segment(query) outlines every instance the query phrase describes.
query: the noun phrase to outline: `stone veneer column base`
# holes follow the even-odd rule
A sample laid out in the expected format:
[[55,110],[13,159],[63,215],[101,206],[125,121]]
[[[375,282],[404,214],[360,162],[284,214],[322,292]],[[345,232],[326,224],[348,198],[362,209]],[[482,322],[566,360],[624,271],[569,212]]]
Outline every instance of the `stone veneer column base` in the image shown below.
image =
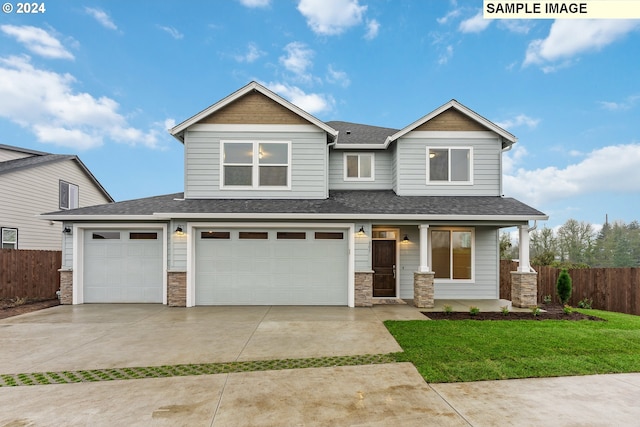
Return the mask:
[[60,277],[60,297],[59,295],[60,304],[64,304],[66,305],[73,304],[73,271],[66,269],[59,269]]
[[373,297],[373,277],[374,271],[368,272],[355,272],[355,281],[354,286],[355,290],[354,301],[354,305],[357,307],[370,307],[374,304],[372,303]]
[[418,308],[434,308],[434,280],[435,272],[414,272],[414,306]]
[[537,272],[523,272],[511,271],[511,295],[512,305],[521,308],[528,308],[537,306]]
[[186,272],[182,271],[169,271],[167,274],[167,302],[168,306],[177,307],[186,307]]

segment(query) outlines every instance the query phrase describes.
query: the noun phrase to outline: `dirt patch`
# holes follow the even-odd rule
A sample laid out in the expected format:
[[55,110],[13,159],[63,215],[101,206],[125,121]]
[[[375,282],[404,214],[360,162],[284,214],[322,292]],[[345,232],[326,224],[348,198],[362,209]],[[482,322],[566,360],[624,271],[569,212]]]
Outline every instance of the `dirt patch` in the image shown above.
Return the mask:
[[547,320],[560,320],[577,321],[581,320],[602,321],[606,320],[595,316],[584,314],[574,311],[568,314],[565,313],[562,306],[558,304],[548,304],[540,307],[542,311],[535,317],[531,311],[525,312],[510,312],[504,316],[501,312],[480,312],[473,316],[468,312],[453,312],[449,313],[441,312],[421,312],[427,317],[432,320],[495,320],[499,321],[520,320],[534,320],[538,321]]
[[8,298],[4,299],[0,299],[0,319],[2,319],[43,309],[59,305],[60,303],[57,298],[49,299],[36,298],[32,299],[28,298]]

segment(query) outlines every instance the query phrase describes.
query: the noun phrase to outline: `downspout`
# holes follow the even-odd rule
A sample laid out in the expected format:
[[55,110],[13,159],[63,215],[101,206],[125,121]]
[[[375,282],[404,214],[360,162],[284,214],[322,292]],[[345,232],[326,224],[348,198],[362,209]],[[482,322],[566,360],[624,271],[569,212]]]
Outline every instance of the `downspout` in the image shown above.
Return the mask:
[[533,226],[528,228],[528,232],[531,232],[537,229],[537,220],[534,220],[534,224]]

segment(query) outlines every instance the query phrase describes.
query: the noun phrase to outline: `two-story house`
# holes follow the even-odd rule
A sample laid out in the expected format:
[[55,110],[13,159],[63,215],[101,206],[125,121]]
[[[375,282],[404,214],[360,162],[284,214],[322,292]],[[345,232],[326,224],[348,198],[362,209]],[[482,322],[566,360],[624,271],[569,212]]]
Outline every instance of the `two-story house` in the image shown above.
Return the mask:
[[74,155],[53,154],[9,145],[0,144],[0,210],[0,233],[1,243],[0,248],[15,249],[61,250],[62,242],[61,234],[62,230],[61,224],[53,221],[42,221],[38,217],[41,213],[56,210],[66,210],[86,206],[113,202],[113,199],[79,158]]
[[519,226],[523,247],[516,282],[523,282],[522,291],[515,289],[514,303],[528,306],[532,272],[528,263],[528,233],[530,220],[548,219],[546,215],[514,199],[502,197],[501,154],[516,142],[516,137],[456,101],[450,101],[400,130],[343,122],[323,122],[254,81],[169,130],[184,146],[185,192],[53,213],[42,217],[62,221],[71,232],[65,235],[62,278],[62,302],[76,304],[92,302],[155,302],[178,306],[213,305],[326,305],[363,306],[412,299],[417,306],[431,306],[435,299],[499,299],[499,228]]

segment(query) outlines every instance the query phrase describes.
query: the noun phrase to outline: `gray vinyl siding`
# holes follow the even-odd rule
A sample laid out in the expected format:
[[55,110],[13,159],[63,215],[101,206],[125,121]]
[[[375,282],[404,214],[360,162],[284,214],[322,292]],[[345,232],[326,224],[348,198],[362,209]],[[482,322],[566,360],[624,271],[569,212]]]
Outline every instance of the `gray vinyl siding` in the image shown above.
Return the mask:
[[12,160],[29,157],[33,155],[32,154],[6,149],[4,149],[0,148],[0,162]]
[[392,158],[391,181],[393,191],[397,193],[398,189],[398,162],[397,158],[398,154],[397,145],[398,144],[394,143],[387,149],[391,152]]
[[[182,220],[171,220],[169,227],[168,236],[169,240],[168,245],[168,269],[174,271],[187,271],[187,236],[186,221]],[[178,236],[175,232],[178,225],[181,225],[185,234],[182,236]]]
[[[371,251],[371,241],[370,239],[372,227],[370,222],[358,222],[354,224],[355,241],[354,245],[355,251],[355,272],[367,272],[372,270]],[[365,231],[365,236],[359,236],[358,232],[361,226],[363,226]]]
[[[397,162],[399,170],[397,188],[397,194],[404,196],[433,195],[460,196],[472,195],[477,196],[500,196],[500,176],[501,144],[498,138],[492,139],[485,138],[457,140],[441,139],[423,139],[409,138],[398,140]],[[454,146],[473,147],[473,185],[435,185],[426,183],[426,164],[427,160],[426,147],[456,147]]]
[[399,242],[399,270],[400,289],[399,296],[403,299],[414,299],[414,294],[413,290],[414,272],[418,271],[420,263],[419,250],[419,243],[420,239],[418,226],[405,226],[400,228],[400,240],[406,234],[410,242]]
[[357,151],[363,153],[373,153],[375,158],[374,167],[374,181],[344,181],[344,152],[356,152],[352,151],[335,150],[331,149],[329,155],[329,190],[387,190],[392,189],[393,165],[393,157],[391,152],[387,150],[383,151],[377,150],[369,150]]
[[79,207],[108,203],[109,201],[104,195],[87,176],[74,160],[65,160],[19,170],[0,175],[0,200],[6,201],[0,210],[0,226],[18,228],[18,249],[61,250],[62,246],[62,226],[60,222],[52,222],[36,217],[40,214],[59,210],[59,180],[79,186]]
[[[326,135],[322,132],[232,132],[188,131],[185,138],[185,198],[231,198],[312,199],[326,199],[326,154]],[[259,141],[291,141],[291,190],[240,190],[220,188],[220,140]]]
[[499,299],[499,281],[498,270],[499,264],[498,241],[498,229],[491,227],[475,227],[475,271],[473,283],[438,283],[438,280],[435,281],[435,299]]
[[[73,269],[73,235],[70,233],[62,233],[62,269]],[[73,229],[73,223],[69,222],[65,222],[61,227],[68,227]]]

